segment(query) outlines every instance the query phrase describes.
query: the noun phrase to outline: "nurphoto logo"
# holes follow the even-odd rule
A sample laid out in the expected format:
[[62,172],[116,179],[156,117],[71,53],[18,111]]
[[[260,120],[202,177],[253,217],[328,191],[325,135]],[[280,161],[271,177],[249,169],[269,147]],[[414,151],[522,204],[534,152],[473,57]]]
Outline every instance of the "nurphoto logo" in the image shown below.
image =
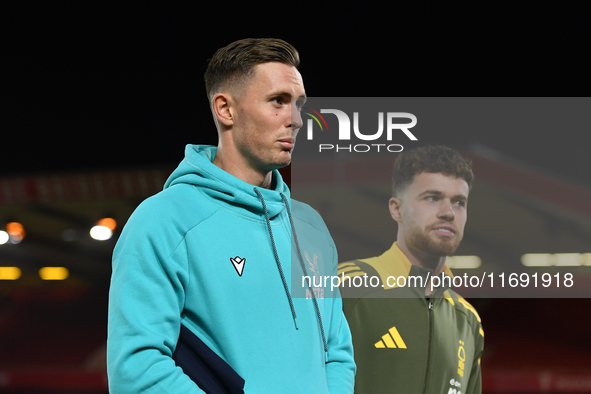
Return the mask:
[[[345,112],[344,110],[331,108],[324,108],[317,110],[307,107],[302,108],[302,114],[308,116],[304,125],[307,140],[312,141],[321,133],[322,143],[318,143],[318,152],[332,151],[337,152],[355,152],[359,153],[372,152],[388,152],[395,153],[400,152],[404,149],[403,145],[392,141],[399,141],[401,137],[413,141],[419,140],[410,129],[417,125],[417,118],[414,114],[406,112],[362,111]],[[329,135],[331,143],[325,143]],[[362,143],[342,143],[345,142],[358,142]],[[322,116],[327,113],[332,116]],[[337,126],[335,131],[335,121]]]

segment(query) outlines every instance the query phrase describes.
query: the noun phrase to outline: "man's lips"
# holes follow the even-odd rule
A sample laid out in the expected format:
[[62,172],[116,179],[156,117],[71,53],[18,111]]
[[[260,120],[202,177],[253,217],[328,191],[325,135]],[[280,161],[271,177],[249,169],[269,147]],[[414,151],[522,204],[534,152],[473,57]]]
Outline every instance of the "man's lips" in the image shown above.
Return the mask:
[[432,227],[432,230],[436,232],[438,234],[445,237],[451,237],[455,236],[456,232],[455,228],[453,226],[447,225],[437,225]]
[[284,138],[277,141],[287,149],[293,149],[294,142],[295,142],[293,138]]

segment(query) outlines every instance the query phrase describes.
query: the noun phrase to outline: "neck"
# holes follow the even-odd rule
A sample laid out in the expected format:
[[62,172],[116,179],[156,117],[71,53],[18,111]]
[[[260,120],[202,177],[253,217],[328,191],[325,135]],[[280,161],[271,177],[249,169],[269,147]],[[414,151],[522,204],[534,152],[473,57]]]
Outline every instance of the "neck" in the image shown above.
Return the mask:
[[272,181],[273,179],[271,171],[266,172],[258,171],[244,163],[232,158],[241,156],[237,155],[225,155],[221,146],[218,146],[217,152],[214,158],[213,163],[214,165],[245,182],[258,187],[270,189],[272,186]]
[[404,241],[404,240],[398,242],[398,246],[408,259],[412,265],[431,270],[432,272],[430,281],[425,288],[425,296],[428,297],[434,293],[435,289],[433,281],[433,277],[438,276],[442,272],[445,265],[446,256],[436,256],[428,254],[414,248],[408,247]]
[[405,255],[408,259],[410,263],[421,268],[428,269],[432,271],[432,276],[437,276],[442,272],[445,265],[446,260],[446,256],[442,256],[432,255],[419,250],[415,248],[409,247],[404,241],[404,239],[400,239],[397,243],[400,249]]

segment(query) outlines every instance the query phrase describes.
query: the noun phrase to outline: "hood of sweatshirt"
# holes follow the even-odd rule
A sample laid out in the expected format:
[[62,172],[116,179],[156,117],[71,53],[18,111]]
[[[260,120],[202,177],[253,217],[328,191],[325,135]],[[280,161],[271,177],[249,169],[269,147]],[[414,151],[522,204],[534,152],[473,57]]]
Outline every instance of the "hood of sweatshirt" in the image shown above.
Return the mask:
[[285,202],[281,196],[282,193],[289,202],[290,192],[277,169],[273,171],[273,190],[254,186],[232,175],[213,164],[214,159],[217,151],[217,147],[204,145],[187,145],[185,149],[185,157],[169,177],[165,184],[164,189],[181,184],[186,184],[198,186],[200,191],[215,199],[222,200],[231,205],[241,214],[254,215],[259,218],[264,214],[264,209],[259,196],[255,189],[263,196],[270,219],[276,216],[285,209]]
[[[164,189],[181,185],[195,186],[200,192],[231,206],[234,212],[256,219],[265,221],[273,249],[274,256],[289,303],[294,322],[297,330],[296,313],[291,294],[275,244],[271,220],[285,212],[291,228],[297,256],[305,276],[308,275],[299,245],[291,212],[290,193],[278,170],[273,170],[273,189],[266,189],[249,184],[221,169],[212,162],[217,151],[217,147],[206,145],[186,145],[185,150],[185,157],[164,184]],[[326,356],[328,349],[321,316],[316,297],[312,291],[312,297]]]
[[[234,212],[266,222],[276,262],[290,306],[296,329],[297,329],[296,313],[291,295],[276,248],[270,220],[286,211],[291,228],[299,262],[306,277],[307,272],[297,238],[290,206],[290,191],[277,170],[272,171],[273,181],[273,189],[257,187],[241,180],[213,164],[218,147],[202,145],[187,145],[185,149],[185,158],[173,172],[165,183],[164,189],[184,184],[195,186],[201,192],[232,206]],[[323,325],[316,297],[312,291],[312,296],[324,347],[325,354],[327,354],[327,343],[324,333]]]

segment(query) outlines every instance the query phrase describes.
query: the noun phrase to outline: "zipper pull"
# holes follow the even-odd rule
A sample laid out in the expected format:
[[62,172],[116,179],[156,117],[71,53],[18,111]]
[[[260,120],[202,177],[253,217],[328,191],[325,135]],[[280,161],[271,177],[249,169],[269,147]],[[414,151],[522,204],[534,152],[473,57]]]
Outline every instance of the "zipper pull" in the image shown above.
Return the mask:
[[433,308],[433,304],[430,300],[429,302],[429,306],[428,304],[429,311],[430,309],[432,312]]

